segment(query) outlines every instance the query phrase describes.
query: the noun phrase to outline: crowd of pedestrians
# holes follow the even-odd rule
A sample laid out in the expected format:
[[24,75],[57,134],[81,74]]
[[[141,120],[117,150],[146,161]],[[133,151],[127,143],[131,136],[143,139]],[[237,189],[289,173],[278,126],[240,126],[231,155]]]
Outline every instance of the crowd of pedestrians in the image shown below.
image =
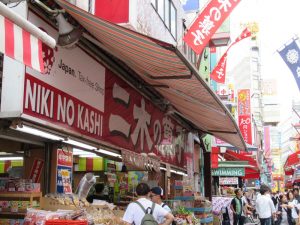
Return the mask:
[[[236,225],[252,224],[271,225],[300,225],[300,215],[299,211],[300,207],[300,202],[299,189],[295,188],[292,190],[286,190],[283,192],[272,193],[270,188],[266,185],[261,185],[260,189],[259,191],[243,192],[239,189],[235,189],[235,196],[231,202],[230,208],[233,214],[231,224]],[[223,225],[229,224],[227,220],[228,216],[228,210],[223,215]]]

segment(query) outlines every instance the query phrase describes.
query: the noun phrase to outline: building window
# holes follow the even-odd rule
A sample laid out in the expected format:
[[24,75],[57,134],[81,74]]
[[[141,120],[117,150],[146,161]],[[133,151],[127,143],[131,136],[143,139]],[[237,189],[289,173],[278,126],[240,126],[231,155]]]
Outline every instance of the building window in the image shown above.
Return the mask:
[[151,0],[151,4],[162,20],[167,29],[168,29],[175,40],[177,39],[177,11],[172,1],[173,0]]
[[175,6],[174,7],[173,3],[171,3],[170,18],[171,16],[171,33],[175,39],[177,39],[176,30],[177,26],[176,28],[177,22],[177,12]]

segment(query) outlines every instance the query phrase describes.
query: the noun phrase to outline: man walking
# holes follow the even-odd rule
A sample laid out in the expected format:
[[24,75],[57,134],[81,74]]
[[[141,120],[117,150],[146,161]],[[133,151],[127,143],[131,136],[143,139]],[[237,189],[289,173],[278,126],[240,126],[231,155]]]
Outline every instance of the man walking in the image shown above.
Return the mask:
[[[141,183],[137,185],[136,189],[136,193],[138,197],[137,201],[130,203],[127,208],[123,217],[123,221],[128,225],[143,225],[143,220],[144,222],[147,218],[147,224],[159,224],[158,222],[159,218],[163,218],[165,219],[163,223],[160,223],[160,225],[170,225],[174,219],[173,215],[161,207],[160,205],[156,204],[149,200],[149,195],[150,189],[148,185],[144,183]],[[149,220],[153,219],[153,221]]]
[[257,213],[261,223],[261,225],[271,225],[272,223],[272,216],[274,216],[276,212],[273,201],[272,200],[270,194],[270,189],[268,186],[264,185],[262,185],[260,189],[261,197],[259,197],[256,201],[256,213]]
[[242,199],[243,194],[241,190],[239,189],[235,189],[235,198],[233,198],[231,202],[231,206],[230,207],[233,213],[233,225],[243,225],[244,223],[245,217],[241,214],[243,214],[243,209],[244,205]]

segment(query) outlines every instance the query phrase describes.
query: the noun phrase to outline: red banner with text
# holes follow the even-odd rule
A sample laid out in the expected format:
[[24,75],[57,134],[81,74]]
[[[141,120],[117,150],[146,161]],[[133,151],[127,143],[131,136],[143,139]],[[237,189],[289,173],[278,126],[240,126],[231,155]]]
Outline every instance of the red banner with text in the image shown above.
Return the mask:
[[226,18],[230,15],[231,11],[237,6],[240,0],[211,0],[199,15],[197,19],[193,23],[184,37],[184,41],[198,54],[200,54],[211,38],[222,24]]

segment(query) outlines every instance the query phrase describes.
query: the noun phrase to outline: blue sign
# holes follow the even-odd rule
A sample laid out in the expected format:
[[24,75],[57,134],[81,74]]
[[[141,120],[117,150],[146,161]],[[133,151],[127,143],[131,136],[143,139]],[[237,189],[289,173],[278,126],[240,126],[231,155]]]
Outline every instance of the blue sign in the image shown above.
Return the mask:
[[184,11],[194,11],[199,10],[199,0],[182,0],[182,3]]
[[299,91],[300,89],[300,50],[295,40],[293,40],[290,44],[286,45],[285,46],[282,50],[279,51],[279,53],[282,58],[286,64],[289,68],[293,75],[298,86]]
[[70,167],[62,166],[58,165],[57,168],[57,172],[56,181],[57,187],[56,189],[57,193],[71,194],[72,192],[72,182],[71,184],[72,176],[72,168]]
[[260,188],[260,180],[255,180],[255,188],[258,188],[256,189]]

